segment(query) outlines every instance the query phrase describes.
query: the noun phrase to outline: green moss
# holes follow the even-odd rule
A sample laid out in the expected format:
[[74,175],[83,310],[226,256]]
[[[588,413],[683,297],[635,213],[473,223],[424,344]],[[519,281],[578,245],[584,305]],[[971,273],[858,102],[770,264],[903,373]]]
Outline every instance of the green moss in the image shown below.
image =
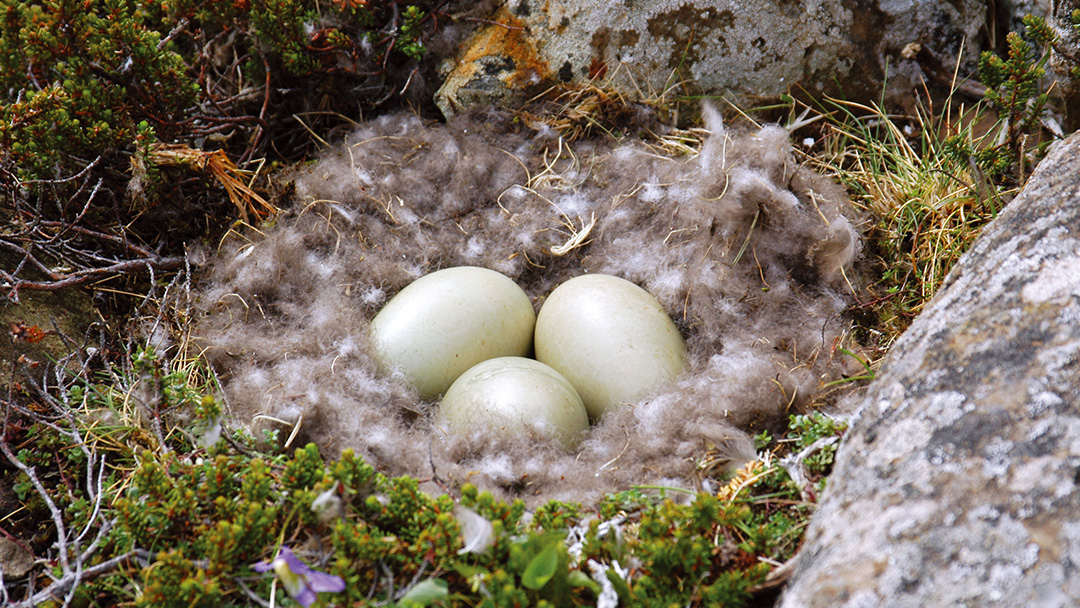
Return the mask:
[[735,528],[751,514],[745,505],[730,503],[722,504],[716,497],[700,494],[690,506],[677,505],[669,500],[647,510],[642,516],[637,538],[631,541],[631,551],[641,563],[642,576],[630,587],[637,606],[662,606],[695,604],[707,600],[709,605],[741,606],[750,598],[747,588],[763,581],[770,567],[757,563],[743,548],[731,546]]
[[566,529],[574,522],[580,519],[582,515],[582,508],[579,504],[556,501],[551,501],[538,508],[533,517],[533,527],[539,530],[559,530]]

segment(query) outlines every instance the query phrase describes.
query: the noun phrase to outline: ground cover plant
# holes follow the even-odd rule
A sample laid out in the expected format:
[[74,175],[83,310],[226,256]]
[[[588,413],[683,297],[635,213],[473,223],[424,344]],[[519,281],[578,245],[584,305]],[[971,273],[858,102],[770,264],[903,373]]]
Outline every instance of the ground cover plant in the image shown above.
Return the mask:
[[[804,108],[821,120],[820,139],[809,153],[810,161],[845,185],[855,202],[877,218],[868,235],[882,263],[876,294],[859,306],[873,313],[872,331],[881,331],[886,343],[901,333],[935,293],[948,272],[981,231],[1016,194],[1049,145],[1063,135],[1058,120],[1049,114],[1045,67],[1058,37],[1041,18],[1026,17],[1026,36],[1010,32],[1003,57],[990,50],[981,55],[978,75],[985,91],[981,99],[963,99],[958,86],[935,106],[929,89],[922,92],[928,103],[918,104],[910,115],[891,114],[880,104],[865,104],[836,100],[819,101]],[[1080,10],[1073,13],[1073,27],[1080,31]]]
[[[815,496],[820,492],[845,423],[820,413],[793,416],[783,441],[761,436],[762,454],[716,493],[681,497],[684,489],[636,487],[610,496],[593,507],[554,501],[528,513],[520,501],[505,504],[469,485],[434,498],[418,490],[416,478],[383,476],[348,451],[327,463],[313,444],[277,455],[257,452],[255,439],[239,431],[218,429],[220,410],[212,395],[196,389],[198,370],[170,368],[146,348],[134,353],[131,369],[115,370],[96,384],[71,383],[56,398],[39,385],[30,388],[38,397],[32,412],[10,405],[0,449],[15,472],[13,491],[20,507],[5,517],[4,528],[37,532],[16,543],[25,550],[52,557],[46,567],[18,585],[3,585],[4,600],[16,604],[179,606],[254,605],[285,601],[278,582],[290,573],[259,574],[258,563],[271,561],[284,547],[345,585],[329,602],[380,605],[589,605],[617,600],[627,605],[744,605],[757,593],[769,588],[769,571],[792,557]],[[305,571],[293,561],[291,572]]]
[[126,0],[48,1],[6,0],[0,7],[0,192],[4,202],[0,219],[6,225],[2,248],[22,258],[19,264],[3,271],[3,297],[17,302],[20,290],[58,289],[121,273],[176,270],[186,241],[197,239],[234,206],[242,217],[256,221],[274,209],[249,186],[265,187],[265,170],[278,163],[302,161],[317,144],[315,130],[331,138],[333,127],[390,103],[395,107],[426,95],[422,83],[434,73],[433,61],[424,61],[429,45],[447,45],[457,30],[446,2],[259,0],[253,2],[168,0],[139,3]]
[[[10,0],[4,4],[5,93],[2,167],[4,246],[19,262],[3,269],[6,299],[40,288],[65,288],[110,276],[120,276],[118,301],[102,308],[126,314],[127,322],[99,325],[91,336],[59,336],[54,328],[13,322],[5,329],[21,357],[10,362],[0,427],[0,538],[5,552],[25,560],[5,559],[0,604],[62,606],[262,606],[315,601],[322,605],[606,605],[768,605],[786,576],[815,502],[823,489],[845,422],[817,410],[791,417],[784,432],[758,435],[758,456],[710,493],[692,493],[680,488],[633,487],[590,505],[554,501],[531,511],[465,485],[434,497],[419,491],[417,478],[389,478],[348,452],[327,461],[315,445],[290,446],[288,437],[256,437],[224,421],[217,378],[202,361],[169,344],[162,335],[183,336],[192,272],[180,246],[182,238],[215,236],[244,210],[251,225],[273,221],[268,209],[238,187],[235,203],[225,185],[241,184],[271,202],[254,160],[306,137],[304,127],[281,129],[262,112],[267,90],[285,87],[296,74],[343,77],[325,58],[366,50],[355,35],[365,28],[384,67],[422,60],[423,28],[437,28],[441,4],[331,4],[323,15],[353,15],[355,22],[308,32],[303,26],[315,8],[289,4],[153,4],[142,7],[111,0],[86,13],[63,1],[33,5]],[[804,148],[804,160],[837,177],[875,220],[868,236],[882,268],[874,292],[855,306],[863,352],[852,352],[853,370],[837,392],[872,378],[878,359],[934,292],[953,263],[1022,183],[1039,154],[1047,101],[1037,83],[1045,54],[1011,40],[1003,60],[984,59],[987,101],[947,99],[909,115],[841,100],[795,101],[747,114],[760,120],[783,120]],[[195,135],[170,153],[197,167],[215,150],[234,160],[209,179],[164,163],[168,149],[152,145],[181,132]],[[600,112],[579,112],[558,118],[567,128],[625,136],[633,128]],[[70,341],[72,354],[59,362],[33,358],[28,347],[45,340]],[[701,133],[685,124],[652,141],[672,149],[700,145]],[[554,105],[581,110],[568,99],[623,108],[617,96],[590,88],[562,98]],[[205,99],[206,84],[231,69],[247,75]],[[170,242],[161,227],[187,223],[196,210],[201,221]],[[234,53],[220,67],[202,51],[220,49],[230,37]],[[726,465],[704,452],[695,463],[706,477]],[[159,100],[144,95],[149,79],[173,84]],[[645,101],[657,107],[693,103],[674,94]],[[137,70],[123,66],[139,52],[148,55]],[[185,175],[155,195],[165,176]],[[266,452],[267,438],[290,447]],[[171,207],[178,191],[190,206]],[[1054,45],[1052,38],[1034,36],[1035,45]],[[273,11],[292,17],[266,24]],[[991,128],[979,127],[978,116],[991,116]],[[129,183],[148,190],[129,194]],[[63,40],[59,31],[82,33]]]

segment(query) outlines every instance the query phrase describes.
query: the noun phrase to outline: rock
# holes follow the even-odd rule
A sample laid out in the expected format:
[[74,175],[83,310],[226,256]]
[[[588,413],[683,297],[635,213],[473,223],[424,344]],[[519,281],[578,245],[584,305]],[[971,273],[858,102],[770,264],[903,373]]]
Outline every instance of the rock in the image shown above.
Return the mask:
[[1080,133],[1055,146],[1022,192],[989,226],[948,277],[939,294],[897,343],[862,401],[805,540],[795,572],[780,605],[784,608],[891,606],[1076,606],[1080,598],[1080,331]]
[[[74,348],[84,343],[84,334],[95,319],[95,308],[90,293],[77,286],[54,291],[38,291],[25,289],[20,292],[18,304],[5,303],[0,309],[0,329],[5,333],[0,338],[0,366],[8,372],[18,371],[17,377],[22,377],[23,370],[38,378],[56,362],[76,370],[81,369],[83,363],[79,356],[71,357]],[[14,256],[0,252],[0,265],[6,268],[15,268],[20,260]]]
[[[471,38],[435,98],[447,117],[477,103],[514,104],[551,83],[585,83],[598,78],[620,91],[655,98],[672,89],[680,96],[692,93],[726,96],[737,103],[746,104],[803,87],[815,94],[834,92],[852,100],[879,100],[887,69],[890,83],[899,86],[920,82],[920,62],[930,57],[951,69],[961,51],[967,68],[960,75],[972,73],[991,13],[983,1],[877,0],[863,3],[846,0],[797,1],[793,0],[644,0],[617,2],[606,0],[507,0]],[[927,49],[919,60],[911,48]]]
[[1012,0],[998,4],[997,20],[1004,29],[1000,36],[1004,36],[1008,31],[1024,31],[1025,26],[1022,21],[1024,17],[1030,14],[1044,18],[1049,18],[1053,11],[1052,0]]
[[4,580],[16,580],[25,576],[32,568],[34,564],[34,559],[33,555],[24,550],[16,543],[6,538],[0,538],[0,572],[2,572]]
[[1024,16],[1033,15],[1048,19],[1053,11],[1053,0],[1011,0],[1007,2],[1003,2],[998,5],[998,18],[1004,20],[1005,31],[1024,31]]
[[1056,76],[1060,94],[1064,100],[1065,128],[1072,131],[1080,128],[1080,78],[1075,78],[1072,71],[1080,67],[1080,28],[1072,26],[1071,14],[1080,9],[1080,0],[1059,0],[1054,10],[1052,23],[1059,37],[1051,58],[1051,65]]

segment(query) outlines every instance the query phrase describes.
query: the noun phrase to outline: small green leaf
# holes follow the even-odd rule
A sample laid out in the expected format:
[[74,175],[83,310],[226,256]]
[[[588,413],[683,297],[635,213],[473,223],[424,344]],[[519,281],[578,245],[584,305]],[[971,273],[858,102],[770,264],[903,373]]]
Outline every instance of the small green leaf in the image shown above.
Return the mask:
[[627,605],[631,605],[632,598],[630,589],[625,580],[613,569],[608,569],[606,573],[607,578],[612,584],[620,600],[620,604]]
[[487,569],[480,566],[476,566],[458,562],[454,562],[449,565],[448,569],[467,579],[477,575],[489,575],[490,571]]
[[448,585],[445,581],[438,579],[428,579],[412,587],[399,601],[399,606],[428,606],[447,597],[448,593]]
[[599,585],[583,572],[579,570],[572,570],[568,576],[568,581],[571,586],[575,588],[586,587],[598,595],[601,593],[602,589]]
[[522,584],[529,589],[538,590],[548,583],[555,575],[558,563],[558,544],[552,543],[531,560],[522,575]]

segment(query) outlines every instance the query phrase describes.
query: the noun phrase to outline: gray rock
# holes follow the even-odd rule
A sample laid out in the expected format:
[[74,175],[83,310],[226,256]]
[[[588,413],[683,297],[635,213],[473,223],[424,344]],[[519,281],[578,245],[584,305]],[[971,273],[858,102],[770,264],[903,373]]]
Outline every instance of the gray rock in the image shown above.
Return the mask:
[[986,230],[953,271],[937,296],[896,344],[861,404],[807,535],[795,573],[780,605],[784,608],[891,606],[1076,606],[1080,601],[1080,161],[1080,133],[1056,145],[1022,192]]
[[[970,74],[984,37],[991,9],[980,0],[876,0],[862,3],[849,0],[609,0],[508,0],[470,40],[435,98],[448,117],[475,103],[513,103],[554,82],[580,83],[605,77],[614,89],[653,98],[670,89],[674,95],[697,93],[726,96],[740,104],[775,97],[801,86],[815,93],[839,93],[852,100],[879,99],[887,69],[891,83],[909,93],[905,83],[919,83],[926,58],[934,59],[934,78],[948,65],[948,75],[961,50]],[[926,49],[918,59],[912,48]]]
[[1044,18],[1049,18],[1053,10],[1052,0],[1011,0],[999,4],[998,9],[998,19],[1002,20],[1007,31],[1023,31],[1025,26],[1022,21],[1024,17],[1030,14]]
[[4,580],[16,580],[25,576],[32,568],[34,564],[34,559],[33,555],[24,550],[16,543],[6,538],[0,538],[0,571]]
[[1059,91],[1064,100],[1065,127],[1070,130],[1080,129],[1080,78],[1073,78],[1072,69],[1080,67],[1080,30],[1072,26],[1071,17],[1072,12],[1080,9],[1080,0],[1058,0],[1054,9],[1052,25],[1054,26],[1059,38],[1052,54],[1051,64],[1058,81]]

